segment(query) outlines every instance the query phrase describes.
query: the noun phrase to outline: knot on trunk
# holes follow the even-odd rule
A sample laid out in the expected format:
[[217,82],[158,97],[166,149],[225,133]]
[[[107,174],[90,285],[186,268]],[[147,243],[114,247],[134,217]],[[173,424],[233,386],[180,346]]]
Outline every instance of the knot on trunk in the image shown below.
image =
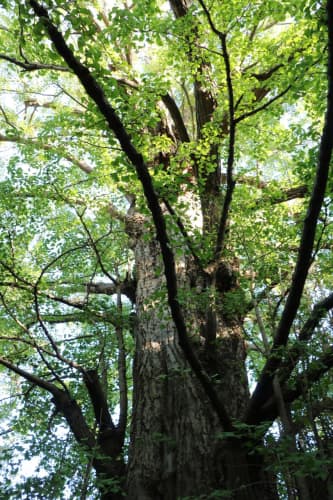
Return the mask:
[[220,262],[216,270],[215,278],[216,282],[216,288],[219,292],[224,293],[229,291],[233,289],[237,286],[237,275],[230,264],[224,262]]
[[144,230],[145,216],[135,211],[135,214],[127,215],[125,225],[125,230],[130,240],[130,247],[134,247],[142,234]]

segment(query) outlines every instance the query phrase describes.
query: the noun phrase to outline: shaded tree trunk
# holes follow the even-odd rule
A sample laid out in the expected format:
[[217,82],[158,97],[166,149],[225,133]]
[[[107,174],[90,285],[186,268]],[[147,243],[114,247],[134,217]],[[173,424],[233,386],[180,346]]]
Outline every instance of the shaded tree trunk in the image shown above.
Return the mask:
[[[153,239],[147,240],[147,236],[139,233],[144,230],[144,224],[136,222],[135,234],[137,238],[135,247],[137,290],[137,309],[136,354],[134,364],[134,393],[130,451],[127,482],[129,499],[150,500],[172,500],[188,496],[208,495],[215,490],[231,490],[234,498],[241,499],[261,498],[266,499],[276,498],[263,471],[263,465],[255,455],[249,456],[248,451],[239,440],[227,438],[211,405],[186,361],[178,343],[177,334],[165,300],[165,284],[158,243]],[[230,416],[239,421],[245,412],[249,396],[245,365],[245,348],[239,323],[223,318],[222,304],[217,304],[215,318],[216,339],[212,340],[203,336],[209,322],[205,319],[203,311],[194,310],[189,300],[185,307],[190,335],[198,356],[205,367],[216,380],[216,386]],[[177,265],[179,283],[191,293],[201,294],[202,290],[202,279],[197,275],[196,283],[187,258],[180,258]]]

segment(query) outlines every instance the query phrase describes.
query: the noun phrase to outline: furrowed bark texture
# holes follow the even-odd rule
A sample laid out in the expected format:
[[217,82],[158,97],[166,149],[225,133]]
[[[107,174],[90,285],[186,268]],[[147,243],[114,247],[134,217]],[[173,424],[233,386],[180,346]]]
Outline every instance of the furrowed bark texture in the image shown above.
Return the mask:
[[[158,270],[161,266],[160,254],[155,241],[146,242],[139,240],[135,248],[137,268],[137,308],[138,322],[136,336],[136,355],[134,367],[134,392],[133,419],[128,480],[128,498],[154,499],[175,498],[181,493],[198,490],[207,485],[205,477],[209,476],[207,453],[214,453],[211,441],[211,430],[218,427],[215,415],[209,415],[209,405],[205,399],[206,409],[202,408],[202,395],[199,391],[177,342],[176,333],[166,303],[162,304],[160,292],[165,290],[165,282]],[[195,462],[200,463],[201,471],[198,477],[196,474],[196,466]],[[190,481],[193,485],[185,484]]]
[[[162,271],[162,263],[158,243],[152,238],[147,242],[147,234],[142,234],[138,239],[135,247],[137,288],[136,292],[138,321],[136,335],[136,355],[134,365],[134,394],[131,439],[127,484],[128,499],[153,500],[172,500],[190,495],[197,496],[219,489],[229,488],[235,491],[235,498],[251,498],[252,482],[260,483],[261,496],[265,488],[261,464],[249,464],[249,458],[239,444],[222,438],[222,429],[216,414],[185,359],[177,339],[177,334],[165,298],[165,280]],[[189,330],[196,352],[205,368],[217,379],[216,387],[226,406],[226,410],[232,418],[239,419],[244,415],[249,398],[244,364],[245,356],[244,342],[236,323],[227,323],[220,313],[217,318],[217,336],[214,348],[207,348],[208,344],[200,334],[202,330],[203,313],[193,310],[188,303],[186,307]],[[191,271],[186,259],[176,261],[179,285],[189,289]],[[259,497],[256,485],[253,497]],[[135,232],[137,236],[140,231],[137,226]],[[197,289],[201,286],[198,277]],[[260,498],[275,498],[274,495]],[[145,231],[143,223],[140,230]]]

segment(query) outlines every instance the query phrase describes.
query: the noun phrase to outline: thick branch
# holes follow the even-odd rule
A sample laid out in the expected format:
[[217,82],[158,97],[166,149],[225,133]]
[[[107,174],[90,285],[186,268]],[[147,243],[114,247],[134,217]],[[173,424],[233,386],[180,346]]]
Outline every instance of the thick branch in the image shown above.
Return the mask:
[[29,382],[47,391],[52,394],[54,403],[58,409],[65,417],[70,427],[70,428],[78,442],[87,446],[91,449],[95,446],[95,441],[94,437],[86,423],[80,408],[76,402],[77,401],[71,399],[68,393],[60,389],[50,382],[44,380],[39,377],[24,370],[1,357],[0,360],[0,364],[6,367],[10,370],[19,375]]
[[93,369],[87,370],[84,374],[83,379],[89,394],[89,396],[93,406],[95,417],[97,423],[101,432],[102,432],[108,429],[115,429],[108,407],[107,399],[99,378],[97,370]]
[[169,0],[170,5],[173,11],[176,18],[180,18],[186,15],[189,7],[192,2],[192,0]]
[[100,448],[101,459],[97,455],[93,463],[97,473],[105,474],[107,470],[111,476],[120,477],[124,474],[124,467],[123,460],[119,457],[124,443],[125,427],[121,429],[115,426],[108,408],[106,393],[103,387],[99,376],[97,370],[93,369],[85,372],[84,377],[84,382],[88,391],[91,402],[93,406],[95,416],[95,420],[98,426],[98,442]]
[[[261,82],[264,81],[268,80],[274,73],[284,66],[282,63],[280,63],[272,67],[268,70],[261,73],[252,73],[251,75],[259,81]],[[290,62],[289,59],[288,62]]]
[[65,417],[75,437],[79,443],[88,446],[89,448],[93,448],[95,444],[94,438],[82,414],[81,410],[76,401],[71,399],[68,393],[60,389],[50,382],[44,380],[39,377],[24,370],[1,357],[0,360],[0,364],[6,367],[10,370],[19,375],[29,382],[47,391],[52,394],[54,403],[58,409]]
[[231,429],[232,425],[211,381],[203,369],[193,351],[187,335],[187,330],[180,304],[178,300],[178,291],[174,257],[166,229],[166,223],[153,186],[151,177],[142,156],[136,149],[123,125],[115,111],[107,100],[102,89],[98,84],[88,69],[78,61],[71,50],[67,45],[62,35],[52,23],[46,10],[36,0],[30,0],[31,5],[35,12],[45,24],[50,38],[54,44],[58,52],[77,76],[87,93],[91,97],[106,120],[110,129],[114,133],[127,157],[135,168],[139,179],[141,181],[149,209],[152,215],[156,231],[156,235],[161,248],[168,293],[168,302],[175,325],[178,333],[179,343],[187,360],[198,378],[217,413],[225,430]]
[[229,135],[227,167],[227,172],[226,176],[227,186],[218,228],[214,259],[217,261],[221,255],[223,249],[229,212],[232,200],[233,193],[235,185],[235,181],[233,177],[234,154],[235,148],[235,140],[236,124],[234,118],[235,106],[233,85],[231,75],[231,68],[230,59],[227,47],[226,34],[219,30],[215,25],[208,9],[204,1],[202,0],[198,0],[203,10],[212,31],[218,38],[221,45],[222,55],[224,62],[228,99],[228,116],[227,121],[229,125]]
[[183,142],[190,142],[190,138],[189,136],[180,111],[176,103],[173,98],[168,93],[161,97],[164,104],[168,110],[174,123],[176,129],[180,140]]
[[93,294],[116,295],[118,288],[121,294],[127,296],[132,303],[135,303],[136,295],[136,281],[133,279],[127,278],[119,283],[95,282],[88,283],[86,286],[87,292],[89,294]]
[[[299,198],[303,198],[307,195],[309,191],[307,185],[301,185],[289,188],[281,188],[281,192],[277,195],[270,195],[269,192],[271,184],[261,180],[254,176],[238,176],[237,179],[237,184],[242,184],[255,187],[259,189],[263,190],[263,196],[258,200],[257,205],[261,206],[261,203],[266,202],[274,204],[277,204]],[[221,181],[223,184],[227,183],[227,176],[224,172],[221,176]]]
[[[286,384],[292,372],[304,351],[303,344],[311,338],[314,330],[329,310],[333,308],[333,293],[315,305],[308,320],[304,324],[299,334],[298,343],[291,348],[287,353],[285,362],[281,366],[277,374],[286,402],[291,402],[302,394],[300,391],[301,387],[301,382],[296,385],[296,389],[292,391],[286,388]],[[278,413],[276,402],[272,396],[264,405],[261,410],[257,415],[257,422],[259,422],[268,419],[274,420]],[[316,381],[331,367],[324,364],[320,363],[320,368],[317,360],[312,366],[319,368],[319,370],[313,380]]]
[[284,202],[299,198],[304,198],[308,193],[308,188],[306,185],[303,185],[287,189],[282,191],[282,195],[277,197],[273,197],[272,199],[272,203],[275,204],[283,203]]
[[9,361],[2,357],[0,357],[0,364],[4,366],[15,373],[19,375],[29,382],[51,393],[55,398],[59,396],[64,392],[51,383],[42,379],[39,377],[15,365]]
[[[204,125],[210,121],[213,115],[213,113],[216,107],[216,101],[210,90],[205,87],[202,83],[202,78],[209,69],[209,64],[202,61],[198,69],[198,74],[195,78],[194,85],[197,133],[198,138],[202,138],[202,132]],[[192,3],[192,0],[168,0],[176,18],[180,18],[187,15],[189,7]],[[187,54],[191,64],[195,60],[195,56],[192,52],[193,41],[188,39],[189,49],[188,47]],[[196,39],[197,37],[197,30],[195,24],[193,24],[192,32]]]
[[90,450],[94,450],[96,447],[96,443],[94,435],[90,428],[89,428],[83,415],[80,407],[76,401],[63,392],[62,391],[59,397],[54,397],[53,401],[57,408],[59,412],[61,412],[65,418],[78,443],[86,447]]
[[[179,109],[175,101],[171,95],[168,93],[160,97],[163,103],[169,112],[172,119],[179,138],[183,142],[190,142],[190,140],[183,118]],[[134,80],[130,80],[126,78],[122,77],[122,78],[115,77],[116,81],[121,85],[137,90],[140,86],[138,82]]]
[[223,250],[227,225],[228,219],[235,183],[233,176],[234,155],[235,147],[235,139],[236,127],[234,117],[234,98],[233,87],[231,77],[231,72],[230,61],[226,43],[226,36],[218,31],[221,43],[226,75],[228,93],[229,113],[229,141],[227,167],[227,188],[222,209],[218,230],[215,252],[215,259],[218,260]]
[[329,49],[328,68],[328,85],[327,108],[324,126],[320,144],[316,176],[307,213],[305,218],[296,265],[292,279],[290,290],[273,342],[272,352],[265,365],[258,383],[251,400],[246,421],[250,423],[255,419],[259,409],[270,397],[272,393],[272,380],[276,370],[279,366],[281,361],[281,347],[285,346],[288,340],[290,330],[298,310],[309,268],[311,264],[316,228],[325,193],[328,177],[333,145],[333,0],[328,0],[327,4]]

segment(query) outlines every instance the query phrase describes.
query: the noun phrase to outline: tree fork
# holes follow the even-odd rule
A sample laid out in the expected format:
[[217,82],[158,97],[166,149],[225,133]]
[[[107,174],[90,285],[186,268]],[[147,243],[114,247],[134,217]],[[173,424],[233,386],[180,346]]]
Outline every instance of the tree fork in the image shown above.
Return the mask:
[[141,154],[137,151],[118,116],[107,100],[102,89],[93,77],[88,69],[78,61],[66,43],[61,33],[52,23],[46,9],[34,0],[29,0],[30,4],[36,14],[46,26],[48,33],[58,52],[79,79],[86,92],[93,100],[106,120],[110,128],[117,138],[124,152],[135,168],[139,179],[142,185],[155,226],[157,239],[160,245],[164,264],[164,271],[167,283],[168,301],[172,316],[177,329],[179,343],[185,356],[217,413],[224,430],[232,430],[233,426],[217,393],[211,381],[195,355],[188,339],[186,325],[178,299],[177,282],[174,257],[169,239],[167,235],[165,220],[155,192],[150,174]]

